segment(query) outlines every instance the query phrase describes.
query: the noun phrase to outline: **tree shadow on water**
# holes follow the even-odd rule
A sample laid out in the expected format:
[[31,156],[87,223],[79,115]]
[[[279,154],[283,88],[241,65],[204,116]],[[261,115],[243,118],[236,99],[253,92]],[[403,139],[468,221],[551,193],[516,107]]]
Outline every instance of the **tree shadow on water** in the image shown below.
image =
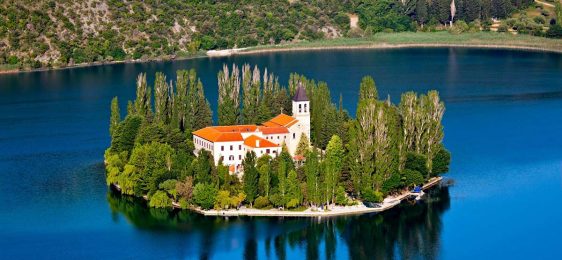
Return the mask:
[[181,255],[186,254],[203,259],[212,258],[220,253],[230,255],[234,258],[255,259],[292,259],[296,253],[300,258],[315,259],[335,259],[342,256],[354,259],[434,259],[439,257],[442,225],[441,217],[451,207],[448,187],[440,187],[429,191],[425,200],[414,202],[405,202],[393,209],[381,214],[369,214],[357,216],[320,218],[297,218],[235,217],[228,218],[216,217],[208,217],[185,210],[159,209],[149,208],[144,200],[119,194],[113,191],[108,192],[107,199],[115,221],[120,221],[122,217],[137,229],[156,234],[181,234],[174,237],[190,247],[197,249]]

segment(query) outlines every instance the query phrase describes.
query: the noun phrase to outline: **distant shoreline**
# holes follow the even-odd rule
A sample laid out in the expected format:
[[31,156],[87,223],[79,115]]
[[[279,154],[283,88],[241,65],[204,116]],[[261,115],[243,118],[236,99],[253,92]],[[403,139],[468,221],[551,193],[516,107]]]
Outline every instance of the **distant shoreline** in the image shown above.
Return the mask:
[[[265,217],[330,217],[350,215],[357,215],[369,213],[376,213],[388,210],[400,204],[403,200],[417,195],[409,191],[405,191],[396,196],[388,196],[380,205],[380,207],[366,207],[364,204],[351,206],[335,206],[326,211],[313,211],[309,208],[303,211],[298,211],[271,209],[262,210],[260,209],[249,208],[222,210],[204,210],[199,208],[193,207],[185,209],[205,216],[226,217],[248,216]],[[444,177],[432,177],[423,185],[422,190],[428,190],[440,184]],[[180,205],[174,201],[172,204],[174,209],[181,209]],[[110,184],[119,192],[121,192],[121,188],[115,184]],[[148,202],[148,198],[146,195],[141,198]]]
[[277,52],[303,51],[318,50],[342,50],[365,49],[395,49],[418,48],[460,48],[483,49],[499,49],[514,50],[535,51],[559,53],[562,53],[562,49],[552,49],[539,47],[529,46],[505,45],[501,45],[493,44],[495,45],[477,44],[455,44],[437,43],[433,44],[429,43],[424,43],[418,44],[414,43],[408,44],[397,44],[376,43],[372,44],[351,46],[330,46],[322,47],[318,46],[314,47],[290,47],[290,46],[279,48],[249,49],[244,51],[233,53],[233,55],[244,55],[264,53]]
[[86,63],[56,68],[42,68],[27,70],[14,69],[10,70],[0,70],[0,74],[8,74],[43,71],[48,71],[125,63],[137,63],[160,62],[179,60],[187,60],[201,58],[209,58],[266,53],[298,51],[337,50],[370,49],[393,49],[416,48],[461,48],[484,49],[497,49],[548,52],[562,54],[562,40],[544,38],[526,35],[512,35],[490,32],[465,33],[456,35],[445,32],[405,32],[401,33],[382,33],[376,34],[369,38],[343,38],[331,39],[308,42],[300,42],[275,45],[267,45],[236,49],[215,50],[190,56],[184,56],[180,57],[174,56],[155,57],[142,60],[132,60]]

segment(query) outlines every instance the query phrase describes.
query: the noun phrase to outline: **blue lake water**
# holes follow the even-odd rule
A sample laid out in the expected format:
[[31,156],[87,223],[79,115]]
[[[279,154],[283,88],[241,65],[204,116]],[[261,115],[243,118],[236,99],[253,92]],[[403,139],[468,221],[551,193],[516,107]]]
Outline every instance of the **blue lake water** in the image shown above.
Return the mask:
[[[559,54],[516,51],[437,48],[427,49],[318,51],[265,54],[168,62],[112,65],[0,76],[0,258],[159,258],[264,259],[385,258],[408,259],[505,259],[562,259],[561,235],[562,229],[562,58]],[[439,90],[447,108],[444,119],[445,141],[453,156],[449,177],[455,180],[454,186],[433,191],[426,201],[415,204],[405,203],[398,208],[383,214],[320,219],[208,218],[185,212],[170,212],[145,208],[142,202],[110,192],[105,185],[102,153],[109,144],[108,124],[110,99],[118,95],[124,112],[124,101],[134,97],[136,74],[147,71],[151,82],[155,71],[162,71],[173,78],[177,69],[196,69],[204,84],[206,93],[213,107],[217,104],[216,75],[223,63],[254,64],[274,72],[284,85],[292,71],[328,83],[335,99],[342,93],[345,107],[354,115],[360,79],[366,74],[374,77],[381,96],[389,95],[396,102],[403,91]]]

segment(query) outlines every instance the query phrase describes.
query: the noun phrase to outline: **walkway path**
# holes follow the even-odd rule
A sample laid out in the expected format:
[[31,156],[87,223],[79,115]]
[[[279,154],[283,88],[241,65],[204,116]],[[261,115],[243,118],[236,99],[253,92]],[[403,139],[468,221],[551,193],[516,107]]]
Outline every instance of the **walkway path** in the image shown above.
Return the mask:
[[[418,195],[408,191],[394,197],[390,196],[383,201],[380,207],[375,207],[371,208],[364,205],[363,204],[351,206],[335,206],[326,211],[309,209],[302,211],[295,211],[272,209],[268,210],[264,210],[248,208],[242,208],[238,210],[233,209],[231,210],[204,210],[193,208],[191,209],[203,215],[210,216],[259,216],[282,217],[320,217],[325,216],[325,217],[345,215],[353,215],[376,212],[381,212],[392,208],[400,204],[402,200],[412,196],[416,196]],[[421,189],[426,190],[440,183],[443,177],[434,177],[427,182]],[[177,207],[178,205],[173,205]]]
[[545,6],[548,6],[553,8],[556,6],[553,4],[537,0],[534,0],[534,2],[541,4]]

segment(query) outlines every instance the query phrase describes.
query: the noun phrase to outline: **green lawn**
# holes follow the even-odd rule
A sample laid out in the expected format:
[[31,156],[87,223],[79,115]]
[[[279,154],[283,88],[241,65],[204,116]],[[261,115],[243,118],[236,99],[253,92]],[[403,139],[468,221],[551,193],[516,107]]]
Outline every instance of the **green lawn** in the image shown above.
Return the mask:
[[421,45],[426,44],[431,45],[444,44],[465,45],[469,46],[474,45],[502,46],[507,47],[524,47],[548,50],[562,52],[562,40],[544,38],[525,35],[514,35],[507,33],[484,32],[470,33],[464,33],[456,35],[445,31],[439,32],[413,32],[391,33],[380,33],[368,38],[344,38],[306,42],[293,43],[277,45],[268,45],[249,48],[245,51],[254,51],[274,49],[324,48],[339,47],[383,47],[387,45],[408,45],[417,44]]
[[18,69],[18,65],[2,64],[0,64],[0,71],[7,71],[14,70]]

